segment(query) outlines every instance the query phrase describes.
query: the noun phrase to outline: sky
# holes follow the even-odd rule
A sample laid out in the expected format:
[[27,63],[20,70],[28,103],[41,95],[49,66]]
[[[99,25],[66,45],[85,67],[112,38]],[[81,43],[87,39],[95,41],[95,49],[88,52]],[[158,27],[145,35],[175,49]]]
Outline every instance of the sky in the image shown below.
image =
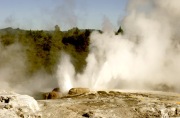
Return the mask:
[[104,19],[108,19],[108,20],[112,25],[113,28],[116,29],[119,27],[121,19],[126,15],[126,7],[128,0],[0,0],[0,29],[2,28],[9,27],[25,29],[45,29],[43,30],[53,29],[55,25],[59,25],[62,31],[63,30],[67,30],[73,27],[76,27],[84,29],[86,28],[93,29],[102,29],[102,26]]

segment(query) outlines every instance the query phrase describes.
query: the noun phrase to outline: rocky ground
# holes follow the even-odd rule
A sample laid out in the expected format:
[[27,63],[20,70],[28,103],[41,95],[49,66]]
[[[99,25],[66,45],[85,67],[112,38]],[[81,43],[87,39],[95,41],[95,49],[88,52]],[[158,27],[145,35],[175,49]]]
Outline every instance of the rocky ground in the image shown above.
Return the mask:
[[180,94],[167,92],[141,92],[119,91],[115,90],[111,91],[86,91],[85,89],[85,92],[81,91],[78,94],[78,91],[73,92],[73,91],[68,95],[61,97],[57,99],[42,100],[38,100],[38,103],[40,108],[40,112],[37,112],[42,114],[41,118],[81,118],[85,117],[90,118],[156,118],[160,117],[163,118],[176,117],[180,117]]
[[103,90],[99,91],[93,91],[86,88],[75,88],[71,89],[67,95],[62,95],[59,89],[55,88],[51,92],[43,94],[45,99],[46,100],[36,100],[32,97],[27,95],[22,95],[12,92],[0,91],[0,118],[84,118],[142,118],[168,118],[170,117],[175,118],[180,117],[180,94],[176,93],[155,91],[144,91],[146,92],[138,91],[125,91],[117,90],[107,91]]

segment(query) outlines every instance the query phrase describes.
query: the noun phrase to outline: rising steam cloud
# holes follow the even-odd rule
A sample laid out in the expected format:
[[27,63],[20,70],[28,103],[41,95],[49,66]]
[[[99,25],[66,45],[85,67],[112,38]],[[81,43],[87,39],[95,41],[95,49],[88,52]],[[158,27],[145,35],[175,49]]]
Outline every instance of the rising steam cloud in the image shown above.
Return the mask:
[[[125,34],[123,35],[115,35],[113,31],[106,31],[102,34],[94,31],[91,35],[90,52],[86,60],[87,61],[87,65],[83,73],[77,73],[75,74],[72,68],[72,64],[68,72],[68,77],[71,81],[68,80],[71,85],[75,87],[89,87],[95,89],[118,88],[145,89],[152,89],[154,86],[162,83],[173,87],[176,91],[180,91],[179,83],[180,81],[180,72],[179,74],[180,66],[180,41],[180,33],[179,35],[180,27],[180,23],[177,21],[180,21],[180,0],[130,0],[127,9],[127,16],[123,19],[122,24]],[[66,85],[62,81],[61,86]],[[56,71],[62,74],[62,71]],[[59,78],[65,80],[68,78]],[[63,74],[67,74],[67,72]]]
[[78,18],[75,11],[76,9],[76,4],[75,0],[62,0],[61,2],[57,0],[57,2],[56,0],[57,5],[53,11],[50,12],[52,12],[51,14],[53,19],[54,19],[53,23],[55,23],[54,25],[61,23],[63,23],[59,26],[64,26],[65,29],[70,29],[72,27],[77,27],[77,20]]
[[38,72],[31,76],[28,76],[26,71],[27,69],[27,61],[26,57],[25,48],[21,45],[19,43],[15,43],[11,45],[4,47],[0,42],[0,53],[1,51],[0,60],[0,81],[1,79],[0,86],[0,90],[5,90],[14,91],[20,93],[25,93],[30,95],[34,95],[37,92],[43,91],[50,90],[55,86],[57,86],[56,81],[53,77],[42,70],[38,71]]
[[[180,88],[179,84],[180,82],[180,39],[180,0],[130,0],[127,9],[127,16],[122,20],[121,24],[124,30],[124,34],[115,35],[111,26],[111,24],[108,18],[104,17],[103,28],[104,33],[94,32],[91,34],[90,39],[89,54],[86,60],[87,64],[83,72],[81,73],[76,73],[70,58],[67,54],[63,53],[62,54],[58,68],[56,77],[49,75],[42,70],[36,73],[32,76],[28,76],[25,71],[27,62],[24,48],[19,44],[13,44],[7,47],[3,47],[0,43],[0,77],[1,81],[0,85],[0,89],[10,89],[14,91],[18,91],[31,94],[37,91],[42,91],[46,88],[50,90],[54,87],[56,87],[57,81],[53,78],[58,78],[58,83],[61,89],[66,92],[72,87],[88,87],[94,89],[121,88],[128,89],[126,88],[135,89],[153,89],[153,87],[162,83],[172,87],[179,92]],[[74,0],[64,0],[64,6],[58,6],[52,16],[57,16],[59,12],[63,15],[54,18],[59,22],[62,22],[68,25],[67,28],[72,27],[77,25],[77,17],[74,11],[75,7],[75,3]],[[6,19],[6,23],[12,23],[14,19],[10,17]],[[67,16],[63,17],[65,10]]]

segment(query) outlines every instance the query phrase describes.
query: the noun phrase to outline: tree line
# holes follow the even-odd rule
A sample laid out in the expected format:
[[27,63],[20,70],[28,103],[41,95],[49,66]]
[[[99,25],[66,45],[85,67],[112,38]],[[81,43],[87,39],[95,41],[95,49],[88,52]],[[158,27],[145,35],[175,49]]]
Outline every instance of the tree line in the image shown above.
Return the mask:
[[[89,47],[90,41],[89,37],[90,35],[93,30],[88,29],[82,30],[81,30],[77,28],[73,28],[67,31],[61,31],[60,27],[56,24],[53,31],[33,30],[26,30],[9,28],[1,29],[0,32],[0,40],[1,44],[3,47],[7,47],[15,43],[20,43],[24,49],[26,54],[27,62],[26,67],[27,65],[27,72],[28,74],[32,74],[36,72],[41,69],[45,70],[47,73],[52,74],[56,71],[57,65],[59,61],[60,57],[60,52],[63,51],[69,54],[72,58],[72,62],[75,68],[76,72],[82,72],[84,67],[86,66],[86,62],[85,60],[89,52]],[[123,31],[121,27],[120,27],[116,34],[121,33],[123,33]]]

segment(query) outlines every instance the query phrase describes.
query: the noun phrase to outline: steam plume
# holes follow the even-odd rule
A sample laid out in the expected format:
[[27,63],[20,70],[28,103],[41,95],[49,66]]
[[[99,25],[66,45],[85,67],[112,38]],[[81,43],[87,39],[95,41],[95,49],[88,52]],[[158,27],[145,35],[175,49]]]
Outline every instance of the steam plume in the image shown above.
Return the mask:
[[71,89],[73,85],[72,84],[74,80],[75,70],[71,62],[70,57],[70,56],[63,52],[62,51],[61,57],[62,57],[60,61],[60,63],[58,67],[57,76],[58,79],[59,77],[58,81],[60,85],[58,86],[60,86],[62,91],[65,92],[66,92],[70,89]]
[[70,71],[69,70],[69,74],[74,78],[71,81],[73,86],[81,86],[93,88],[121,88],[144,89],[152,89],[156,85],[161,84],[166,84],[173,87],[176,91],[180,90],[179,84],[180,80],[180,72],[179,74],[180,66],[180,52],[179,43],[180,33],[179,35],[180,27],[179,29],[180,23],[178,22],[180,19],[180,0],[174,0],[172,1],[168,0],[131,0],[127,8],[127,15],[121,23],[124,29],[125,35],[114,35],[113,31],[111,32],[105,32],[102,34],[95,32],[92,33],[90,39],[91,39],[90,52],[86,60],[87,62],[87,66],[85,69],[83,74],[75,74]]
[[24,93],[31,95],[32,95],[36,92],[41,92],[49,90],[47,89],[51,90],[53,87],[57,86],[55,78],[53,81],[53,77],[49,75],[42,70],[39,71],[32,76],[28,76],[26,71],[27,65],[26,67],[27,63],[26,54],[24,48],[19,43],[15,43],[5,47],[0,43],[0,54],[1,52],[0,59],[0,78],[1,82],[0,83],[0,89],[3,90],[8,90],[17,92],[25,94]]
[[57,0],[58,7],[57,5],[52,14],[52,18],[56,21],[56,24],[54,25],[61,23],[62,23],[66,30],[67,29],[74,27],[77,27],[77,16],[75,12],[76,8],[76,4],[75,0],[64,0],[60,2],[63,4],[60,4]]

